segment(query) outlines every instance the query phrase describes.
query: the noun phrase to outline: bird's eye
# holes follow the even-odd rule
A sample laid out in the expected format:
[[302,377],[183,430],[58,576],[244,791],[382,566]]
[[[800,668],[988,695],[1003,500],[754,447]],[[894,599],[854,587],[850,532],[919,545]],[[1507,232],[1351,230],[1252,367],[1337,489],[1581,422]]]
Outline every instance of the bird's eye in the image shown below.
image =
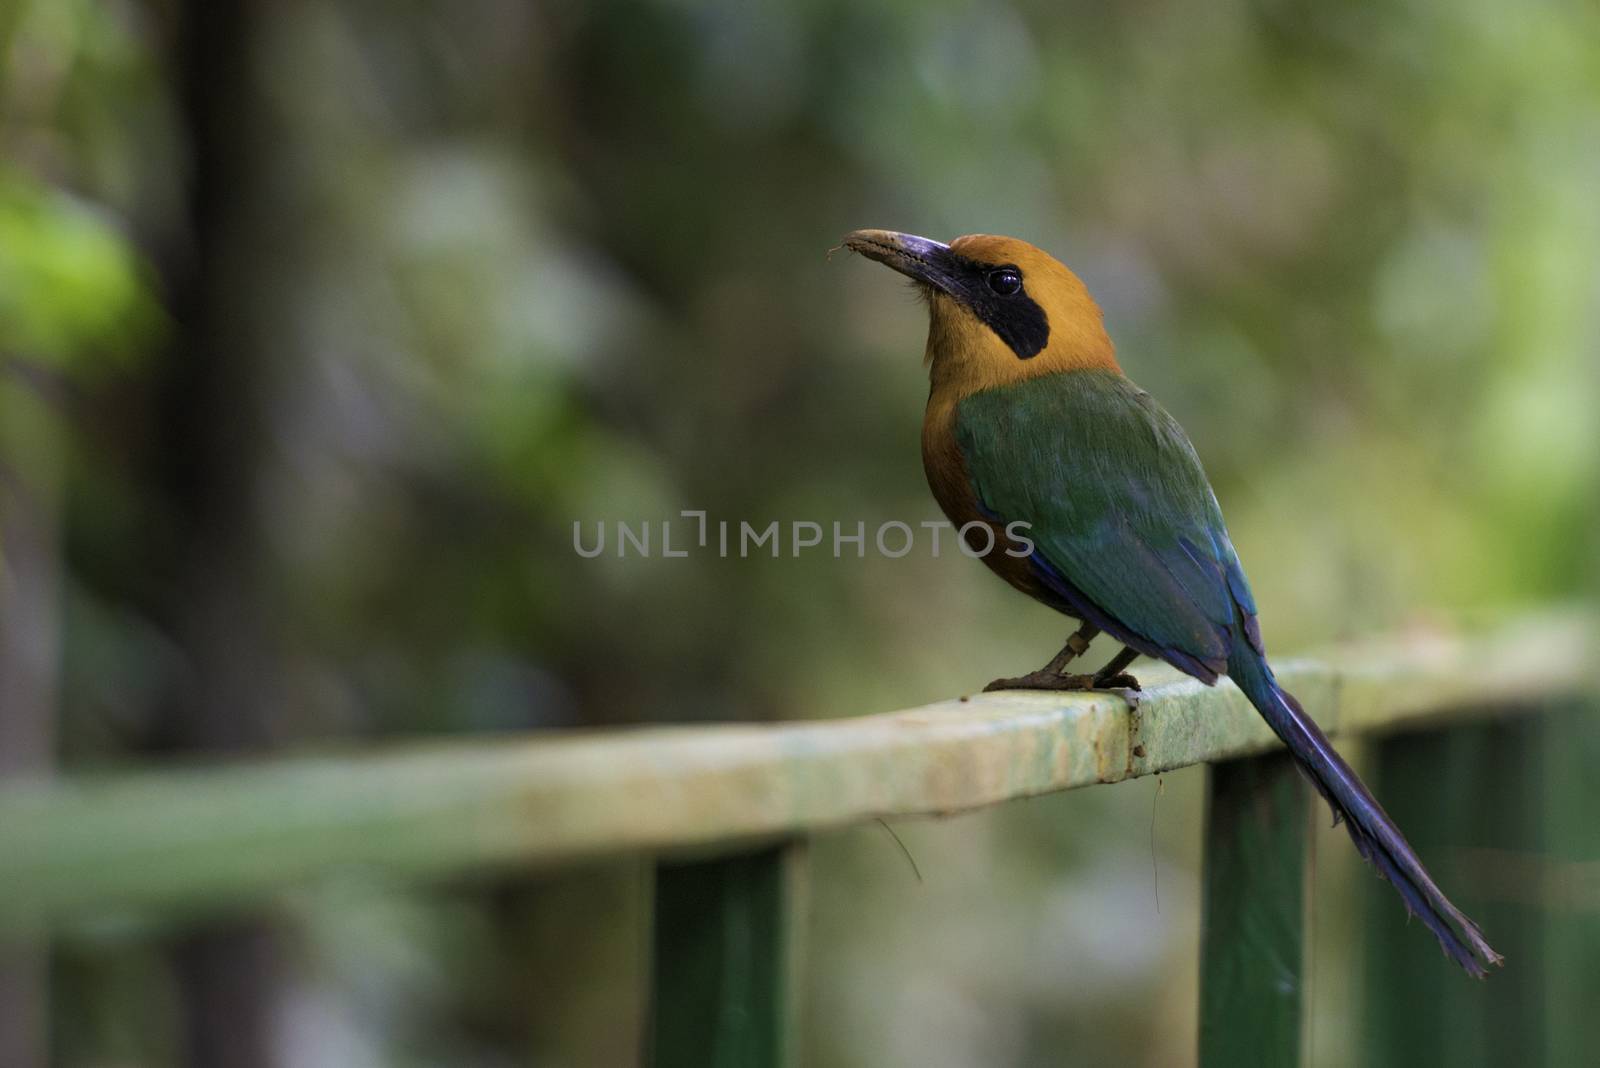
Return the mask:
[[987,283],[990,289],[995,293],[1002,296],[1009,296],[1018,292],[1022,287],[1022,279],[1020,273],[1014,268],[1007,267],[998,269],[989,273],[987,277]]

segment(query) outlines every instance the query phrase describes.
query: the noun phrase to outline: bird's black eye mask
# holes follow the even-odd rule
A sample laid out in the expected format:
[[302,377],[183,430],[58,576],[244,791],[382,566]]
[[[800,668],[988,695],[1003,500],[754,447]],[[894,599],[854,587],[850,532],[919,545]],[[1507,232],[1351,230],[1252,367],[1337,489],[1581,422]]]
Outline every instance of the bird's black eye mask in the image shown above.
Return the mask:
[[1019,359],[1028,360],[1042,351],[1049,339],[1049,323],[1045,312],[1027,293],[1021,271],[1013,265],[990,265],[951,253],[955,268],[951,273],[956,286],[945,290],[966,305],[1009,346]]

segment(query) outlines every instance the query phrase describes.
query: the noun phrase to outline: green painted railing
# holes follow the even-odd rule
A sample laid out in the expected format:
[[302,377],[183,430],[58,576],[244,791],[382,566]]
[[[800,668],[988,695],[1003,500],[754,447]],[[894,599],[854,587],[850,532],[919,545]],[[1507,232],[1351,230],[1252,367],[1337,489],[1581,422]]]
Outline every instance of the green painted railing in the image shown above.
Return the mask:
[[[653,1056],[657,1064],[763,1065],[792,1059],[798,962],[795,915],[804,899],[804,839],[814,831],[884,817],[948,814],[1047,792],[1121,780],[1205,762],[1214,764],[1207,821],[1200,1050],[1204,1065],[1297,1064],[1304,1048],[1306,947],[1305,839],[1313,804],[1264,724],[1230,683],[1212,689],[1146,669],[1147,690],[1135,708],[1113,694],[985,694],[896,713],[805,723],[654,728],[564,735],[509,736],[226,766],[176,768],[0,788],[0,936],[29,937],[91,917],[144,911],[236,909],[342,870],[413,880],[641,853],[656,856]],[[1599,878],[1573,891],[1562,880],[1588,862],[1600,870],[1600,838],[1583,820],[1600,814],[1600,745],[1586,703],[1596,691],[1600,625],[1588,614],[1525,618],[1468,638],[1419,633],[1277,664],[1279,677],[1334,735],[1369,734],[1378,791],[1428,862],[1433,849],[1533,873],[1501,888],[1578,903],[1576,936],[1512,911],[1490,929],[1537,949],[1543,975],[1559,964],[1576,984],[1511,1007],[1449,969],[1420,929],[1388,932],[1367,951],[1371,1063],[1432,1063],[1440,1059],[1408,1043],[1415,1011],[1471,1021],[1451,1064],[1506,1063],[1507,1046],[1536,1031],[1553,1054],[1598,1048],[1592,1006],[1600,1003]],[[1374,909],[1380,931],[1404,923],[1400,908]]]

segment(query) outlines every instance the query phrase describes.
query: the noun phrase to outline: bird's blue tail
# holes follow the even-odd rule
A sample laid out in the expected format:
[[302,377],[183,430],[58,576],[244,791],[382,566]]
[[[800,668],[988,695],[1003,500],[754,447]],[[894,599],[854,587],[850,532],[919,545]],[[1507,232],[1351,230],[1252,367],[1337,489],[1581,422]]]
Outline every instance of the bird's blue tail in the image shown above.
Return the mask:
[[1483,977],[1489,965],[1498,965],[1502,959],[1488,944],[1478,927],[1446,898],[1435,884],[1406,840],[1353,770],[1346,763],[1298,702],[1278,685],[1264,657],[1241,641],[1229,659],[1229,674],[1285,744],[1295,760],[1332,807],[1336,822],[1342,818],[1358,851],[1396,888],[1410,913],[1419,917],[1438,939],[1447,955],[1474,977]]

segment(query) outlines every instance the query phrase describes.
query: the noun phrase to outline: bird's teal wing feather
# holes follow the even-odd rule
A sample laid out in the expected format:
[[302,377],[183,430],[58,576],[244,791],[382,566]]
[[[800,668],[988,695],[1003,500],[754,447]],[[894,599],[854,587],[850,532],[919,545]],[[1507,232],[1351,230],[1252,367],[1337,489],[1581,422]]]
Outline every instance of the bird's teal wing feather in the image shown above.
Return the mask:
[[1208,682],[1224,671],[1235,642],[1241,639],[1260,649],[1253,599],[1199,460],[1181,428],[1155,401],[1119,374],[1088,371],[1046,376],[969,396],[958,405],[955,433],[978,501],[987,512],[1007,522],[1026,521],[1035,549],[1033,564],[1041,580],[1086,618],[1141,652],[1157,656]]

